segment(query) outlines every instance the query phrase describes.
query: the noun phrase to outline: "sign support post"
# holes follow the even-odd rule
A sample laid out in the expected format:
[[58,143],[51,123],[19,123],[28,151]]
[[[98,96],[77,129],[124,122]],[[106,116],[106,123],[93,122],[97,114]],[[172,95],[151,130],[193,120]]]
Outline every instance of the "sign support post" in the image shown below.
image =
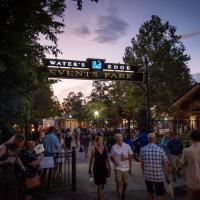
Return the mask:
[[146,95],[146,121],[147,131],[149,131],[150,127],[150,116],[151,118],[150,111],[150,107],[149,92],[149,70],[148,61],[146,57],[145,58],[145,78],[146,92],[145,97]]

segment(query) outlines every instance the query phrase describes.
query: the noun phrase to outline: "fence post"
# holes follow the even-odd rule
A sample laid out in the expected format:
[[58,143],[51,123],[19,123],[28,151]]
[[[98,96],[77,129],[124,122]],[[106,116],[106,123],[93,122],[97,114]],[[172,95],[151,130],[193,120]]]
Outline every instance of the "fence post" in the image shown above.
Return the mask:
[[72,147],[72,191],[76,191],[76,151],[75,147]]

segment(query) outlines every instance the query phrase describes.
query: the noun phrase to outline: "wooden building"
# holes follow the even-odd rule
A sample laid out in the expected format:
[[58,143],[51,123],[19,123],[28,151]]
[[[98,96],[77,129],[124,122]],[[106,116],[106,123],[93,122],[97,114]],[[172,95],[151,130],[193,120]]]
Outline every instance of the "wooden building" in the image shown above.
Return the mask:
[[190,131],[192,129],[200,129],[200,83],[197,83],[191,87],[187,92],[173,102],[174,103],[170,106],[171,116],[173,116],[173,120],[176,125],[176,128],[181,128],[183,131],[186,130]]
[[77,120],[75,119],[63,118],[61,118],[57,121],[59,121],[59,127],[62,128],[70,128],[73,132],[74,129],[79,127],[79,124]]

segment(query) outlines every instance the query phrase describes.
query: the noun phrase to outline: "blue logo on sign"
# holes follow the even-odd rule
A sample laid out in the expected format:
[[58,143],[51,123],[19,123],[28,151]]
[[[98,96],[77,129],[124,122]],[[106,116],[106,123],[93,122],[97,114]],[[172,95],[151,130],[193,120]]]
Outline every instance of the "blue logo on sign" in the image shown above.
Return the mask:
[[93,62],[92,60],[92,69],[102,69],[102,63],[99,59],[99,61],[94,60]]

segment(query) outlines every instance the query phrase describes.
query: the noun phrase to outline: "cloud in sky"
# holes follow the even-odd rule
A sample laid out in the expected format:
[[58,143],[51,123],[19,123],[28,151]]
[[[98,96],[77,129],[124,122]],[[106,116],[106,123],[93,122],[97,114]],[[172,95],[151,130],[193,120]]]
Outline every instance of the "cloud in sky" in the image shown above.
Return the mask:
[[72,33],[77,36],[82,36],[80,37],[84,36],[87,36],[91,34],[91,31],[89,27],[85,26],[79,26],[81,27],[73,28],[71,31]]
[[196,36],[200,35],[200,31],[196,32],[195,32],[187,34],[183,34],[182,39],[189,39]]
[[97,41],[99,43],[115,43],[121,38],[127,34],[127,30],[129,27],[128,23],[119,17],[117,10],[116,12],[110,12],[110,14],[103,16],[98,17],[96,27],[98,27],[94,30],[96,35],[96,36],[93,41]]

